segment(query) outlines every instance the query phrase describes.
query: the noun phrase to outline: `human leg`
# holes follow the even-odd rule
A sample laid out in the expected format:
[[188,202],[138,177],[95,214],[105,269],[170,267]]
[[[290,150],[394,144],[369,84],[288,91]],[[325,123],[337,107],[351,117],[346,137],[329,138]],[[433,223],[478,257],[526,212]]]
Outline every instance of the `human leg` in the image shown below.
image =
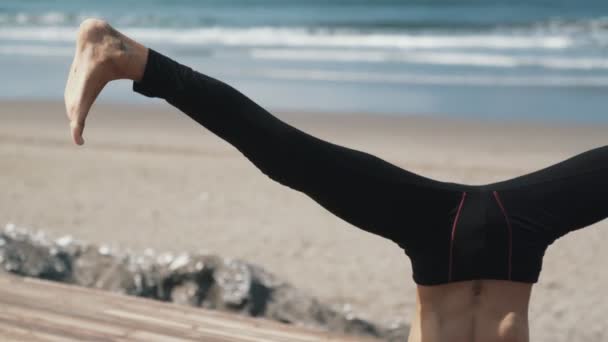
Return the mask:
[[[360,228],[401,243],[416,238],[415,228],[432,226],[439,216],[443,219],[458,202],[460,192],[453,190],[457,186],[436,181],[413,174],[372,155],[330,143],[301,131],[277,118],[229,85],[195,71],[143,46],[116,31],[104,22],[92,21],[81,29],[78,46],[82,48],[77,52],[66,91],[66,106],[70,117],[81,130],[90,107],[105,84],[116,79],[129,79],[135,81],[133,89],[147,96],[163,98],[196,121],[234,146],[264,173],[279,183],[305,193],[334,214]],[[78,143],[79,130],[74,133]]]

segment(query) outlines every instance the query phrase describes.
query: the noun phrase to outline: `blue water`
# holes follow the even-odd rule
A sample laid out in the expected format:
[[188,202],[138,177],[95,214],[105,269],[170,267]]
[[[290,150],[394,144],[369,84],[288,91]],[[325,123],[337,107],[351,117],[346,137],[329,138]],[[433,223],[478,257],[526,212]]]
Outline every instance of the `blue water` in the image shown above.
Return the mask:
[[[348,0],[115,0],[95,1],[73,0],[1,0],[0,5],[0,69],[4,82],[0,82],[0,98],[61,99],[66,75],[73,51],[75,33],[80,21],[89,16],[104,18],[136,39],[201,71],[228,81],[266,107],[283,110],[385,113],[397,115],[430,114],[506,119],[562,120],[608,122],[608,15],[608,0],[446,0],[442,1]],[[147,101],[130,92],[128,82],[114,84],[103,94],[102,101],[122,102]]]

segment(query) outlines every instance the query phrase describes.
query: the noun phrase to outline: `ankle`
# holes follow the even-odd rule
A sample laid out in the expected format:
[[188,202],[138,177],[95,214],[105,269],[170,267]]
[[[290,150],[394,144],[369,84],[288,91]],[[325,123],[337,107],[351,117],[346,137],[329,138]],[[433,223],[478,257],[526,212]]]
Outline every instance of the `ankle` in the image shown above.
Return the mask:
[[128,40],[129,51],[126,55],[126,61],[123,66],[122,72],[124,76],[124,78],[135,81],[141,81],[143,77],[148,58],[149,50],[144,46],[134,41],[127,38]]

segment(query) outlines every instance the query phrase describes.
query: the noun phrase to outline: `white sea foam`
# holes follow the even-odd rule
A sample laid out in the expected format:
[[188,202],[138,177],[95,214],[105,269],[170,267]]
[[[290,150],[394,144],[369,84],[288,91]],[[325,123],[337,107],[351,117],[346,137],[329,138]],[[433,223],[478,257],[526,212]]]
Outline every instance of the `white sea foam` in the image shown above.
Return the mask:
[[[188,45],[262,46],[358,48],[419,49],[480,48],[485,49],[545,49],[554,50],[565,49],[574,45],[574,41],[566,35],[556,35],[502,34],[497,33],[452,35],[444,34],[373,33],[365,33],[353,31],[311,30],[303,28],[285,28],[267,27],[245,28],[212,27],[210,28],[176,29],[164,28],[125,28],[124,31],[138,39],[148,43],[160,43]],[[52,41],[74,41],[76,29],[72,27],[45,27],[31,26],[29,27],[0,27],[0,39],[7,40]]]
[[[148,28],[125,28],[126,33],[145,43],[157,46],[163,45],[197,47],[222,46],[252,48],[249,52],[251,58],[269,60],[363,62],[380,63],[389,62],[452,66],[505,68],[534,67],[562,70],[608,70],[608,59],[597,57],[597,51],[591,49],[589,55],[566,56],[578,43],[566,35],[499,34],[495,33],[475,34],[456,34],[452,35],[431,33],[421,34],[391,33],[365,33],[353,31],[311,30],[300,28],[279,28],[273,27],[239,28],[214,27],[191,29]],[[57,26],[0,27],[0,54],[6,55],[67,56],[72,54],[77,28]],[[47,13],[49,22],[63,20],[60,13]]]
[[39,23],[45,25],[57,25],[62,24],[68,22],[69,18],[67,14],[59,12],[49,12],[33,17],[31,20]]
[[369,51],[347,50],[305,49],[254,49],[249,53],[253,58],[260,59],[308,61],[370,62],[397,62],[441,65],[487,67],[510,68],[527,66],[540,67],[551,69],[591,70],[596,69],[608,69],[608,59],[592,57],[582,57],[538,56],[530,55],[524,56],[490,53],[445,52],[393,51],[379,50]]
[[0,29],[0,40],[11,41],[50,42],[74,42],[76,38],[77,28],[69,27],[4,27]]
[[[15,26],[22,26],[39,27],[43,29],[49,26],[76,26],[85,19],[91,17],[103,17],[100,13],[90,11],[86,12],[71,12],[49,11],[40,13],[34,12],[0,13],[0,25],[5,25],[6,27]],[[124,16],[124,19],[128,19],[131,16]]]
[[67,57],[71,56],[75,53],[73,47],[57,46],[33,45],[12,45],[0,44],[0,55],[30,56],[44,56]]
[[359,72],[313,69],[260,69],[249,74],[257,76],[275,79],[352,82],[408,84],[415,85],[468,85],[472,86],[539,87],[608,87],[608,77],[596,76],[527,76],[471,75],[449,75],[405,73],[367,72]]

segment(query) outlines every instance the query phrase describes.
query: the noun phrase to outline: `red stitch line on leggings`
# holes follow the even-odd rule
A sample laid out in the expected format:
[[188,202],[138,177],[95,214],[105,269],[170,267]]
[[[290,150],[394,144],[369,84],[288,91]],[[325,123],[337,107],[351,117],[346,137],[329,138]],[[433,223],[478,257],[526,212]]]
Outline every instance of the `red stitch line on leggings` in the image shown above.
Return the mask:
[[512,228],[510,220],[508,215],[504,207],[497,191],[493,191],[494,196],[504,216],[507,223],[509,236],[508,247],[509,256],[508,263],[508,279],[511,280],[512,268]]
[[453,224],[450,243],[449,260],[448,281],[451,281],[452,277],[453,252],[453,247],[455,236],[457,226],[460,216],[465,200],[467,194],[468,193],[464,192],[462,194],[462,198],[460,202],[456,216]]

